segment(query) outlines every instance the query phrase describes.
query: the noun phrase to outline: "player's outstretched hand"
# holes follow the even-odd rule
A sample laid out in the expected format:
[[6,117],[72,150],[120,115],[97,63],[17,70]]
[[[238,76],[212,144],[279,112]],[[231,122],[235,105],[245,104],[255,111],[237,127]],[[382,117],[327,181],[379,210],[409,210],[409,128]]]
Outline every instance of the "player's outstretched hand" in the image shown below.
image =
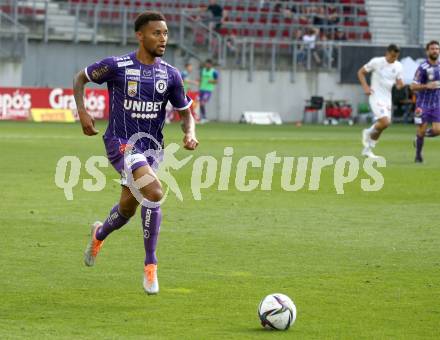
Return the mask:
[[186,134],[183,140],[184,146],[185,149],[190,150],[195,150],[197,147],[199,143],[195,136],[191,134]]
[[88,136],[92,136],[98,134],[99,132],[95,127],[95,123],[94,118],[87,113],[84,113],[80,114],[80,120],[84,134]]

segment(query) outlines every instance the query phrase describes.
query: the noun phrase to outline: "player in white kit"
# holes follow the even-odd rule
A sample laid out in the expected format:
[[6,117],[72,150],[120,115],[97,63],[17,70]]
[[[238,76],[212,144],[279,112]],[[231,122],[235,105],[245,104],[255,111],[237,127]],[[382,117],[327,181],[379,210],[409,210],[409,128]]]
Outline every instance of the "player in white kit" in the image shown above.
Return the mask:
[[[392,111],[392,88],[395,83],[398,90],[404,86],[403,81],[403,68],[401,63],[397,60],[401,51],[398,46],[392,44],[387,47],[385,56],[373,58],[369,62],[359,69],[358,74],[358,78],[364,91],[369,97],[369,101],[370,107],[374,115],[374,124],[369,128],[362,131],[362,141],[364,148],[361,154],[366,157],[377,157],[372,151],[376,144],[381,134],[391,123]],[[369,86],[366,79],[366,75],[371,72],[372,73],[371,80],[371,85]]]

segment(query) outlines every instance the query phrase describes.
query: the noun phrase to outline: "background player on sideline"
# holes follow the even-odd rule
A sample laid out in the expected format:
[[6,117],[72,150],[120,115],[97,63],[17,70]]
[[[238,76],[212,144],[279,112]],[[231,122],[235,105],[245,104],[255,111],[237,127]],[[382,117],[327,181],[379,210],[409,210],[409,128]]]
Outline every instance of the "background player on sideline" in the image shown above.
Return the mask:
[[[415,122],[417,126],[416,140],[415,142],[416,150],[415,163],[423,163],[422,151],[424,142],[424,137],[434,137],[440,135],[440,66],[438,61],[440,50],[439,41],[430,41],[426,46],[427,60],[422,63],[417,70],[411,88],[413,91],[417,91],[416,111]],[[428,123],[432,123],[432,129],[427,129]]]
[[[362,141],[364,148],[361,154],[366,157],[377,157],[372,151],[376,144],[381,134],[391,123],[392,109],[392,88],[395,83],[399,90],[404,86],[403,81],[403,68],[401,63],[397,60],[401,51],[398,46],[392,44],[387,47],[385,57],[377,57],[372,59],[365,65],[358,70],[358,78],[364,91],[369,97],[369,101],[370,107],[373,112],[375,119],[374,124],[368,129],[364,129],[362,135]],[[366,80],[366,74],[372,72],[371,83],[370,87]]]
[[[150,202],[160,202],[163,196],[161,184],[153,169],[157,166],[157,160],[144,155],[145,151],[159,151],[163,145],[162,131],[165,121],[165,108],[168,101],[179,111],[182,117],[182,126],[184,134],[183,142],[186,149],[193,150],[199,145],[195,135],[195,126],[193,118],[188,109],[191,105],[191,100],[186,97],[179,71],[159,58],[164,54],[168,38],[168,29],[163,14],[155,12],[144,12],[137,17],[134,26],[139,45],[138,50],[120,57],[109,57],[89,66],[77,74],[74,81],[74,94],[84,135],[92,136],[97,134],[92,117],[86,111],[83,100],[85,84],[90,81],[100,84],[107,82],[110,101],[110,111],[109,124],[103,138],[109,161],[121,175],[122,190],[119,202],[113,207],[104,223],[97,222],[92,226],[90,242],[84,254],[84,261],[87,266],[93,266],[104,241],[109,234],[125,225],[135,213],[139,203],[130,189],[134,184],[126,179],[131,178],[138,183],[142,180],[139,190],[143,197]],[[142,205],[141,212],[145,252],[143,288],[149,294],[158,294],[156,246],[161,222],[161,210],[158,204],[152,208]],[[140,138],[133,146],[128,142],[132,136],[139,136],[139,133],[148,133],[149,137]],[[126,171],[130,171],[133,176],[127,175]]]
[[206,106],[210,99],[218,81],[218,71],[213,68],[213,63],[211,59],[207,59],[205,63],[203,68],[201,70],[200,87],[199,91],[200,105],[201,119],[201,123],[204,123],[208,121],[206,115]]

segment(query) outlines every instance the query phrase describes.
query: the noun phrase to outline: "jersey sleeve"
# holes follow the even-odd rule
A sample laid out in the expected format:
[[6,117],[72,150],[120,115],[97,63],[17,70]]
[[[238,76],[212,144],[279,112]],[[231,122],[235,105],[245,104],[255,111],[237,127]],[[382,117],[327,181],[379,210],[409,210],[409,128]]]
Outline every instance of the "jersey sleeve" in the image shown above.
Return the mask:
[[368,63],[364,65],[364,69],[368,72],[372,72],[372,71],[376,70],[379,60],[378,58],[372,58]]
[[85,68],[85,73],[87,77],[90,81],[98,84],[102,84],[109,81],[113,78],[115,71],[117,67],[116,63],[113,57],[108,57],[89,66]]
[[421,84],[426,82],[425,71],[422,67],[423,66],[419,66],[414,76],[413,83],[417,84]]
[[178,111],[182,111],[189,108],[193,102],[185,93],[183,82],[182,78],[179,72],[173,72],[172,86],[170,88],[169,99],[174,108]]
[[401,64],[399,64],[399,67],[396,78],[398,80],[403,80],[404,78],[403,69],[403,65]]
[[214,80],[218,80],[219,74],[218,76],[218,72],[216,69],[213,73],[213,78]]

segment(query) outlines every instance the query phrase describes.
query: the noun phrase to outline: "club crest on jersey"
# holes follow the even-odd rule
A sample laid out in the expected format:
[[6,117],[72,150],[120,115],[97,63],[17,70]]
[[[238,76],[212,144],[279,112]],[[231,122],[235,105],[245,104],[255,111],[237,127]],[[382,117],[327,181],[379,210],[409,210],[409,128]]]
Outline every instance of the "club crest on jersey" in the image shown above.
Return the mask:
[[167,89],[167,82],[164,80],[158,80],[156,83],[155,87],[157,92],[161,94],[163,94]]
[[137,84],[139,84],[135,81],[128,81],[127,92],[127,94],[131,97],[135,97],[137,94]]

